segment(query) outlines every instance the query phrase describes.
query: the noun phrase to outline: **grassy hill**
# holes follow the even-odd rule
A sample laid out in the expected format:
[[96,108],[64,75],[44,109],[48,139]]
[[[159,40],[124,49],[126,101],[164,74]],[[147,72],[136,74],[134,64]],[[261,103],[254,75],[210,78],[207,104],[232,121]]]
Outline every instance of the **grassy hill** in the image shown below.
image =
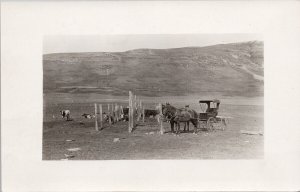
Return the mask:
[[218,93],[224,95],[247,96],[259,96],[263,95],[263,43],[256,41],[230,44],[222,44],[204,47],[188,47],[168,49],[139,49],[122,52],[104,52],[82,53],[66,53],[44,54],[43,59],[44,81],[44,93],[52,92],[75,93],[96,93],[116,95],[127,95],[129,90],[135,91],[138,95],[151,96],[161,96],[184,95],[203,93]]

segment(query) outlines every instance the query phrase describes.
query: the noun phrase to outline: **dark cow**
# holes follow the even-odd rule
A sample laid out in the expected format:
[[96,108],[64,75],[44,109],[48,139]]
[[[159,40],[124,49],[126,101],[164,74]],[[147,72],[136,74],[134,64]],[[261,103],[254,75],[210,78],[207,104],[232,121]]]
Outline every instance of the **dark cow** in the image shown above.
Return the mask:
[[121,121],[129,121],[129,108],[127,107],[128,108],[123,108],[123,113],[121,113],[120,118]]
[[159,111],[155,109],[145,109],[145,117],[154,117],[159,114]]
[[60,111],[62,118],[66,118],[68,122],[70,119],[70,110],[62,110]]

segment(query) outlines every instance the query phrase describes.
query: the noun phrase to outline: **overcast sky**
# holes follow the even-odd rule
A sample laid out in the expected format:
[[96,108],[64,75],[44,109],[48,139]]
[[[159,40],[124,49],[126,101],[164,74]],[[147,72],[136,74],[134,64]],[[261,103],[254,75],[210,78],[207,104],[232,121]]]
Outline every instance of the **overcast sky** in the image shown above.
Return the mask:
[[184,34],[180,35],[103,35],[95,36],[97,35],[83,36],[44,36],[43,49],[44,54],[51,53],[74,52],[118,52],[141,48],[152,48],[157,49],[172,48],[194,46],[204,46],[227,43],[231,43],[249,41],[258,40],[263,41],[262,36],[258,34]]

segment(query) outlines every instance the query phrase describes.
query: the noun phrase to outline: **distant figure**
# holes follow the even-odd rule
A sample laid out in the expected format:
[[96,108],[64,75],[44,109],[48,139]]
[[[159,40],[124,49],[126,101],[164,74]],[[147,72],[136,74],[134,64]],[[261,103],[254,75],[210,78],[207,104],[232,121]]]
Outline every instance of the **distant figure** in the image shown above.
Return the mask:
[[95,118],[95,115],[87,114],[86,113],[82,114],[83,117],[87,119],[90,119]]
[[185,110],[188,111],[189,109],[189,105],[185,105]]
[[70,110],[63,110],[61,111],[60,111],[62,118],[66,118],[68,122],[70,119]]

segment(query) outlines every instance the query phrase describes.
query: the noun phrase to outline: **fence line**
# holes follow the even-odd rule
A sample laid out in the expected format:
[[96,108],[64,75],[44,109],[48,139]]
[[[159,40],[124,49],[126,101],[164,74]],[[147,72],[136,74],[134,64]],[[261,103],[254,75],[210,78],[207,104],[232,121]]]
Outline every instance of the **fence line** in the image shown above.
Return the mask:
[[[134,128],[136,128],[138,122],[145,122],[146,110],[141,99],[132,93],[132,91],[129,91],[128,108],[128,132],[132,132]],[[103,119],[103,105],[101,104],[98,105],[99,107],[97,108],[97,103],[94,104],[95,108],[95,130],[99,132],[98,117],[98,113],[99,114],[100,122],[100,130],[104,129],[103,128],[104,120],[108,120],[109,126],[110,126],[114,123],[119,121],[121,119],[121,115],[124,114],[123,118],[126,118],[123,106],[117,103],[107,103],[107,118],[109,119]],[[156,108],[158,111],[157,119],[159,127],[160,133],[163,134],[164,132],[162,114],[162,104],[160,103]],[[99,113],[98,112],[98,109],[99,108]]]

